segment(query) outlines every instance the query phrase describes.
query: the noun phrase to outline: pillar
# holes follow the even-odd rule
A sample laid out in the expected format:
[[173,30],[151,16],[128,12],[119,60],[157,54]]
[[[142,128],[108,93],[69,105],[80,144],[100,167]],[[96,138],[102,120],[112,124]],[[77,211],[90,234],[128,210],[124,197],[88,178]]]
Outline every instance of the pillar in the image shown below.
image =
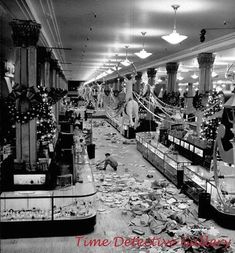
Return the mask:
[[177,72],[179,64],[176,62],[170,62],[166,64],[167,75],[168,79],[167,84],[167,90],[166,88],[167,93],[171,92],[175,92],[178,91],[177,82],[176,84],[177,76]]
[[[57,66],[55,76],[55,88],[58,89],[59,89],[59,71],[60,69],[58,64]],[[58,101],[57,102],[55,106],[55,114],[56,122],[58,122],[59,116],[59,106],[60,100]]]
[[[60,69],[58,73],[58,88],[62,88],[63,90],[62,85],[62,70]],[[61,102],[62,100],[58,102],[58,118],[59,120],[59,116],[61,111]]]
[[185,114],[188,115],[193,113],[195,109],[194,110],[193,103],[193,83],[188,83],[188,88],[187,97],[185,97],[185,100],[184,107],[186,110]]
[[39,84],[45,87],[49,88],[49,76],[50,66],[51,52],[44,47],[37,47],[37,62],[38,60],[37,69],[38,74],[37,77],[38,81],[37,84]]
[[136,74],[135,79],[136,81],[133,86],[133,91],[139,94],[140,94],[141,91],[143,87],[142,86],[142,72],[137,72],[137,76]]
[[204,94],[210,90],[213,90],[212,77],[211,77],[213,65],[215,57],[212,53],[200,53],[197,58],[199,65],[199,93],[203,93]]
[[[36,46],[38,41],[41,27],[41,25],[33,21],[27,20],[16,20],[10,23],[12,29],[12,37],[14,44],[15,48],[15,82],[25,87],[36,86],[37,80],[37,72],[36,68],[37,60]],[[24,124],[16,123],[16,157],[18,161],[24,161],[32,165],[36,163],[37,157],[36,141],[37,139],[36,123],[36,119],[34,119]]]
[[46,59],[44,69],[45,67],[45,85],[48,89],[50,86],[50,65],[51,55],[49,56],[48,54],[48,57]]
[[148,68],[147,71],[148,80],[148,84],[151,86],[154,86],[155,84],[155,79],[157,71],[156,72],[155,68]]
[[[53,59],[51,59],[50,62],[50,81],[49,79],[50,86],[48,87],[52,88],[56,88],[56,73],[57,63],[58,65],[57,60]],[[55,103],[52,107],[53,114],[54,114],[56,118],[56,115],[57,111],[56,110],[56,105]]]
[[[155,79],[157,71],[156,72],[155,68],[148,68],[147,71],[149,91],[149,96],[150,94],[150,90],[154,90],[150,87],[153,87],[155,84]],[[151,120],[153,119],[153,115],[148,111],[146,117],[147,120]],[[156,109],[151,105],[149,103],[149,105],[148,109],[152,112],[154,113],[154,109]]]

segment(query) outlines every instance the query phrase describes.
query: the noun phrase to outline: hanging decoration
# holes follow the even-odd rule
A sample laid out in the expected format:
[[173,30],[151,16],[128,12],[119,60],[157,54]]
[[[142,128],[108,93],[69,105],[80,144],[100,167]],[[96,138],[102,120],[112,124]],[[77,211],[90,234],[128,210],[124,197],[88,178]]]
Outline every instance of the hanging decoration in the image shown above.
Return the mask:
[[45,142],[49,143],[52,142],[55,137],[56,133],[57,126],[54,114],[53,115],[52,106],[49,102],[51,98],[49,97],[49,93],[45,87],[39,86],[41,87],[38,86],[39,91],[42,98],[41,110],[37,120],[37,139],[40,140],[45,143]]
[[[219,93],[219,94],[215,91],[213,91],[208,97],[208,103],[206,104],[206,108],[211,108],[209,109],[204,111],[202,123],[201,128],[201,137],[210,141],[214,141],[216,139],[217,133],[217,129],[221,121],[220,112],[222,112],[223,104],[223,94]],[[213,117],[213,115],[218,115],[218,117]]]

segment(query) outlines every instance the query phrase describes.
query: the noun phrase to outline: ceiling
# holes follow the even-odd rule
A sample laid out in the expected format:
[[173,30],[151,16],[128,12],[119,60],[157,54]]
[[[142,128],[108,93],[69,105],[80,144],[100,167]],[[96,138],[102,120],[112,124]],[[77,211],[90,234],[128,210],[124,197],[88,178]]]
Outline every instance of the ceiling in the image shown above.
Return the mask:
[[[70,48],[73,50],[54,50],[54,54],[59,60],[65,75],[68,80],[82,80],[86,81],[97,76],[97,75],[105,70],[104,65],[115,63],[116,58],[125,60],[125,46],[128,45],[128,59],[134,62],[138,70],[143,68],[143,66],[154,66],[161,63],[161,59],[170,59],[171,55],[179,54],[191,48],[197,47],[200,43],[200,32],[202,28],[228,28],[235,27],[235,0],[229,0],[224,1],[218,0],[10,0],[0,0],[2,5],[8,12],[12,18],[28,19],[31,18],[42,24],[41,44],[49,46],[55,46],[65,48]],[[172,32],[174,19],[174,12],[171,6],[173,4],[181,5],[177,12],[177,32],[188,36],[188,39],[177,45],[172,45],[161,39],[161,36]],[[207,30],[205,43],[212,41],[222,36],[234,33],[235,29],[221,29],[219,30]],[[143,61],[133,54],[142,48],[142,39],[141,32],[146,32],[145,41],[145,49],[154,54]],[[199,68],[194,69],[189,66],[196,62],[195,57],[188,57],[190,60],[180,62],[193,72]],[[235,50],[228,52],[224,51],[223,55],[232,56],[231,52],[235,58]],[[228,62],[220,68],[217,64],[215,70],[226,69]],[[221,57],[221,61],[225,62]]]

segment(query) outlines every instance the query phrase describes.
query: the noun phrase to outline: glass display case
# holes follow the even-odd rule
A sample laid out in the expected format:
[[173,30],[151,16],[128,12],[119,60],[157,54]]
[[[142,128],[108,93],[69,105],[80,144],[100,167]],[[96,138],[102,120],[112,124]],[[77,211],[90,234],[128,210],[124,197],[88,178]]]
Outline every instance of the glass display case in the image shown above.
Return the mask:
[[204,168],[198,165],[186,165],[188,166],[184,166],[184,180],[183,191],[191,198],[197,203],[199,202],[199,195],[204,192],[206,192],[206,188],[207,182],[211,177],[212,179],[213,174],[209,172]]
[[235,203],[234,192],[232,193],[225,191],[223,185],[220,186],[220,189],[217,188],[216,185],[215,181],[207,181],[206,186],[206,192],[210,194],[210,202],[211,208],[210,213],[215,221],[223,227],[225,227],[231,229],[235,229]]
[[138,151],[144,155],[142,156],[146,159],[148,159],[148,143],[150,142],[154,135],[154,131],[153,133],[151,132],[141,132],[136,134],[137,148]]
[[151,140],[151,143],[148,144],[149,150],[148,159],[156,168],[162,172],[164,171],[164,153],[167,152],[168,152],[168,148],[167,148],[163,145],[161,143],[155,142]]
[[96,221],[96,190],[92,173],[87,155],[85,155],[85,162],[79,165],[77,176],[78,180],[74,185],[49,191],[25,191],[3,192],[0,197],[1,205],[1,238],[7,238],[41,236],[71,235],[75,235],[87,233],[93,231]]
[[173,183],[178,187],[181,187],[183,183],[183,176],[184,166],[187,165],[191,165],[192,162],[189,160],[178,154],[170,153],[169,152],[164,154],[164,175]]

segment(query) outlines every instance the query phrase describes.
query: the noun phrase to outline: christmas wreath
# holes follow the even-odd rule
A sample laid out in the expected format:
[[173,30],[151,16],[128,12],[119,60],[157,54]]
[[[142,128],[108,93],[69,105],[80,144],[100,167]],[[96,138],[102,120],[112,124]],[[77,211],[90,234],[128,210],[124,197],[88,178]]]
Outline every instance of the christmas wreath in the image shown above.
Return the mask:
[[176,106],[179,105],[180,99],[180,93],[178,92],[170,92],[168,93],[166,92],[163,94],[162,101],[165,103],[172,106]]
[[31,120],[39,115],[41,107],[42,101],[42,97],[36,92],[34,87],[26,87],[22,85],[18,84],[16,84],[13,88],[12,92],[10,93],[6,99],[6,103],[8,106],[10,116],[13,121],[24,124],[30,120]]
[[52,105],[55,103],[67,94],[67,91],[60,89],[51,88],[50,90],[42,86],[38,86],[39,92],[35,90],[34,86],[28,87],[19,84],[15,84],[11,93],[6,97],[5,101],[8,107],[9,112],[11,120],[19,123],[24,124],[33,119],[40,116],[43,110],[45,99],[47,99],[48,105]]

